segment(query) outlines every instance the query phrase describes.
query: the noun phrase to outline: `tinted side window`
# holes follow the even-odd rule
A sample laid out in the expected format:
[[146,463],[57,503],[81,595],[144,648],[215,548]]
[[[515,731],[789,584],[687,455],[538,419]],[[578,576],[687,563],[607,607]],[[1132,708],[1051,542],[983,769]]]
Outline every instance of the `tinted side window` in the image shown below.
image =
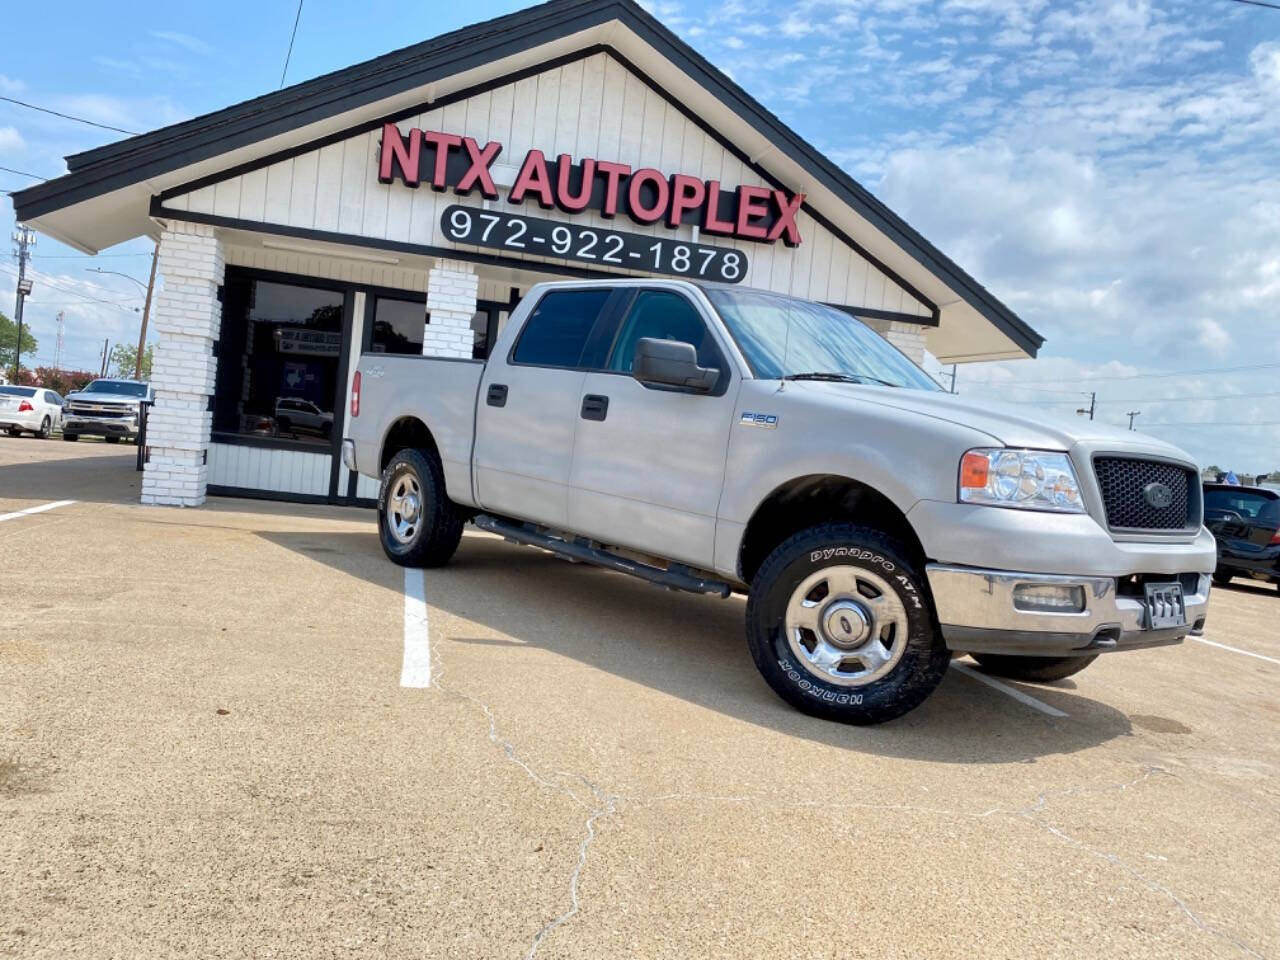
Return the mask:
[[643,290],[637,296],[622,326],[608,363],[608,369],[630,373],[633,368],[636,343],[643,338],[680,341],[692,344],[697,349],[698,363],[702,366],[717,366],[717,354],[713,340],[702,318],[695,308],[686,298],[675,292],[663,290]]
[[580,366],[584,349],[599,313],[613,291],[604,287],[587,290],[551,291],[540,300],[521,332],[513,357],[515,363],[575,368]]

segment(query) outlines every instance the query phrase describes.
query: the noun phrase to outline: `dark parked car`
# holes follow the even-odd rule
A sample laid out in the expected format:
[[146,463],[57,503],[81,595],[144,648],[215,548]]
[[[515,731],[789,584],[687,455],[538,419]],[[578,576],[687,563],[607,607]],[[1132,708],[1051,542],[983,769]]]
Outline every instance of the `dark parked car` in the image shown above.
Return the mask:
[[1280,585],[1280,492],[1264,487],[1251,487],[1221,484],[1204,484],[1204,522],[1217,539],[1218,559],[1214,579],[1219,585],[1225,585],[1235,576],[1246,576]]

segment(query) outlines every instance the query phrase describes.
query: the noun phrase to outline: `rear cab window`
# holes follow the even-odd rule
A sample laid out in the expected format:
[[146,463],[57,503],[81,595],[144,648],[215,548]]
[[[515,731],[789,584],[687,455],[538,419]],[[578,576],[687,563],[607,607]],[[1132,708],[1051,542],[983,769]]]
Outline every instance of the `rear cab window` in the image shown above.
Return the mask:
[[613,292],[613,288],[590,288],[575,290],[553,290],[542,297],[525,323],[512,352],[510,362],[514,364],[574,369],[598,367],[603,361],[598,339],[591,336]]

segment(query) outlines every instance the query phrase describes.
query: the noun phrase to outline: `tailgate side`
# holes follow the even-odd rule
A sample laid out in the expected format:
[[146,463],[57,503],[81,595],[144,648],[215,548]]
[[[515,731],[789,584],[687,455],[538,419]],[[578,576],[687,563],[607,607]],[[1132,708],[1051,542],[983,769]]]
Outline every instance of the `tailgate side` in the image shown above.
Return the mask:
[[457,503],[474,506],[470,467],[477,393],[484,369],[483,361],[475,360],[363,353],[357,366],[361,379],[359,416],[348,418],[347,437],[354,442],[358,473],[380,479],[384,444],[392,429],[413,418],[422,422],[430,432],[440,452],[448,494]]

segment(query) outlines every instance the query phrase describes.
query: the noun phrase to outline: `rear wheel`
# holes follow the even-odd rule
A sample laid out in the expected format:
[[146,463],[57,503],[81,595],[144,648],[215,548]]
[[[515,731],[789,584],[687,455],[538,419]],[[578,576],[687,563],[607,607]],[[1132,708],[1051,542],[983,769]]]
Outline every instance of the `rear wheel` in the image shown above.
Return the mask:
[[49,438],[51,434],[51,420],[47,415],[43,420],[39,431],[36,435],[38,438],[43,440]]
[[104,437],[105,442],[111,444],[115,444],[119,442],[120,438],[118,435],[108,435]]
[[747,641],[757,668],[778,695],[805,713],[845,723],[864,725],[889,721],[915,708],[938,686],[950,660],[933,615],[924,580],[907,559],[903,547],[877,531],[847,523],[832,523],[804,530],[781,544],[767,557],[752,583],[747,604]]
[[1213,582],[1220,586],[1226,586],[1233,580],[1233,574],[1227,571],[1215,571],[1212,576]]
[[1097,655],[1061,657],[1043,657],[989,654],[972,654],[973,658],[980,664],[985,672],[1006,678],[1031,682],[1050,682],[1063,679],[1081,671],[1097,659]]
[[380,539],[385,553],[394,563],[411,567],[438,567],[447,563],[459,546],[464,520],[462,512],[447,498],[442,468],[437,458],[414,449],[407,449],[396,453],[383,472],[378,508]]
[[12,437],[20,437],[22,432],[20,428],[14,427],[9,427],[7,433]]
[[63,441],[72,442],[77,441],[80,435],[72,433],[63,432],[62,437]]

